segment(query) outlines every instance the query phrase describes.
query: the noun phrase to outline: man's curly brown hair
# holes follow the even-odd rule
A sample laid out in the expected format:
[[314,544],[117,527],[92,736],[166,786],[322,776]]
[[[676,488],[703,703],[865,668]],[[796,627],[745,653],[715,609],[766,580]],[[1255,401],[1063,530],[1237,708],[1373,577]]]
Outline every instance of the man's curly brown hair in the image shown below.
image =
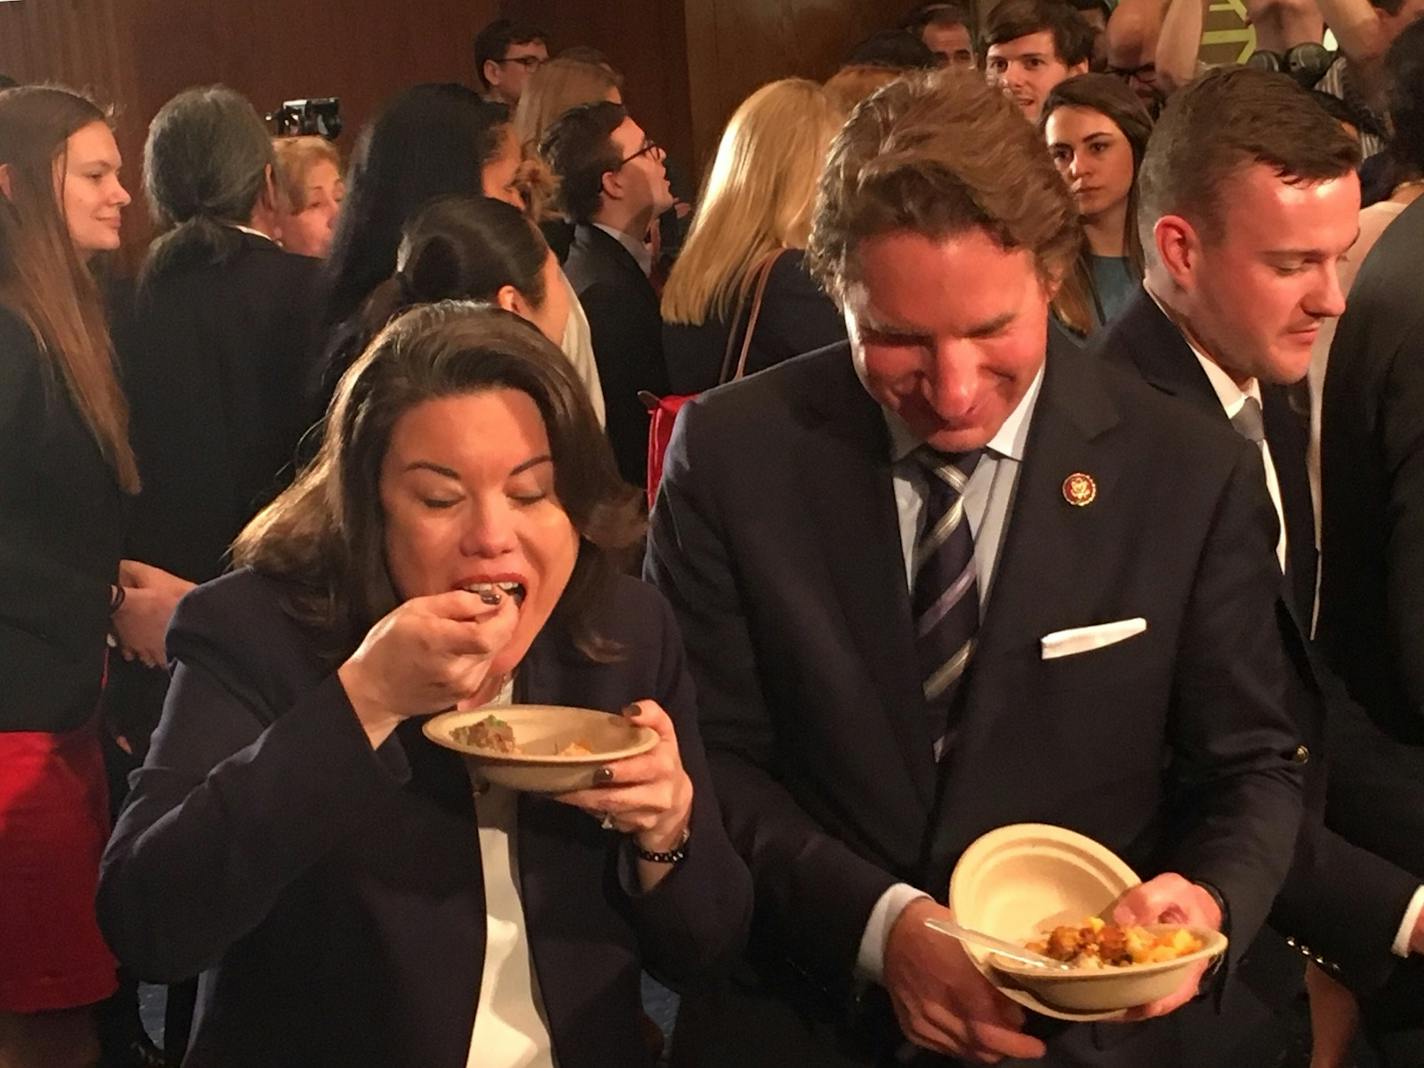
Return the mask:
[[848,288],[857,282],[855,249],[866,238],[907,230],[938,241],[980,227],[1004,250],[1025,249],[1034,255],[1040,276],[1046,281],[1058,279],[1072,262],[1081,241],[1075,206],[1038,133],[1006,95],[972,75],[944,71],[906,76],[874,93],[857,107],[833,144],[819,187],[808,251],[810,268],[830,295],[843,304]]

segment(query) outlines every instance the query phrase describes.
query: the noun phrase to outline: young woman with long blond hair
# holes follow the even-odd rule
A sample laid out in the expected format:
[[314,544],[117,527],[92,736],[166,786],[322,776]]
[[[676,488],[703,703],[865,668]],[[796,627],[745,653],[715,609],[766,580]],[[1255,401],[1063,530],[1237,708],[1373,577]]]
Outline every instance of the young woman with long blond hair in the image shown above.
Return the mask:
[[675,393],[693,393],[711,387],[733,372],[724,366],[728,352],[741,345],[764,271],[765,284],[744,370],[752,372],[845,338],[845,326],[837,308],[808,275],[802,262],[816,186],[828,147],[844,117],[821,85],[802,79],[783,79],[759,88],[738,107],[724,132],[685,245],[663,292],[664,348],[671,385]]
[[128,408],[116,374],[103,303],[89,264],[93,256],[118,248],[121,211],[131,200],[119,180],[120,155],[104,113],[88,99],[58,87],[33,86],[0,91],[0,828],[0,1065],[51,1068],[92,1063],[98,1054],[91,1008],[115,990],[115,963],[99,934],[93,906],[100,855],[109,830],[107,787],[95,714],[106,665],[106,636],[112,629],[126,655],[159,656],[173,599],[147,582],[158,571],[121,561],[126,497],[139,489],[139,474],[128,434]]

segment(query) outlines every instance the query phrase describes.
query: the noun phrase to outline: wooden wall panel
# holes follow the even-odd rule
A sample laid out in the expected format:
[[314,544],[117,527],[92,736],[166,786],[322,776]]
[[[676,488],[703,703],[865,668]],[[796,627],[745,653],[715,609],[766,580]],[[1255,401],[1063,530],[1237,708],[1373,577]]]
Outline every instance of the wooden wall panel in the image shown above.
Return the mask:
[[84,88],[117,107],[119,142],[126,161],[125,178],[137,201],[126,217],[125,250],[130,262],[139,257],[150,231],[140,197],[139,161],[147,124],[162,103],[185,87],[221,82],[246,95],[265,114],[285,99],[333,95],[341,98],[345,130],[339,142],[348,153],[358,128],[395,90],[420,81],[472,81],[471,43],[476,30],[496,14],[497,0],[411,0],[395,4],[379,0],[286,0],[282,3],[221,0],[22,0],[0,5],[0,70],[26,81],[52,80]]
[[692,142],[699,169],[709,161],[725,124],[735,107],[753,90],[770,80],[797,75],[821,81],[832,75],[855,45],[876,31],[892,26],[914,5],[911,0],[688,0],[686,24],[689,80],[691,87]]

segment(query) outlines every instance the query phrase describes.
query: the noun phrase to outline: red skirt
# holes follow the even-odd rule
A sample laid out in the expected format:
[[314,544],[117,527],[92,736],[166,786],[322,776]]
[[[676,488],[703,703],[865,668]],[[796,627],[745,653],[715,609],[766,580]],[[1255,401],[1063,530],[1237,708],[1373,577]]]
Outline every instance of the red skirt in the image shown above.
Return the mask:
[[103,1000],[116,989],[116,964],[99,931],[94,907],[100,859],[110,831],[106,778],[96,725],[68,732],[0,732],[0,1012],[26,1013],[79,1007]]

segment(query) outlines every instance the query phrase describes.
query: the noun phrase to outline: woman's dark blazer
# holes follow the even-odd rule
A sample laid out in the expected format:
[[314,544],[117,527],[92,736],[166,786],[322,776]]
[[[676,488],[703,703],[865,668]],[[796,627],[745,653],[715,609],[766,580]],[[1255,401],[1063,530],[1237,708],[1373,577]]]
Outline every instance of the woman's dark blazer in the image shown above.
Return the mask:
[[56,370],[52,371],[31,330],[14,314],[0,306],[0,731],[68,731],[94,717],[104,670],[110,584],[116,582],[123,535],[124,499],[114,474]]
[[[798,355],[847,340],[843,314],[807,272],[802,250],[787,250],[781,253],[769,274],[762,307],[753,336],[745,370],[749,375]],[[710,319],[699,325],[663,322],[663,348],[672,390],[676,394],[698,393],[719,384],[728,341],[728,319]],[[734,365],[739,354],[750,309],[744,309],[737,324],[736,349],[731,357]]]
[[[460,757],[423,739],[420,721],[409,720],[373,752],[329,663],[320,659],[310,636],[279,608],[280,585],[244,569],[199,588],[181,603],[167,639],[175,673],[160,726],[104,858],[99,900],[101,926],[116,954],[137,976],[163,983],[202,974],[194,1033],[184,1065],[363,1065],[464,1068],[480,986],[486,918],[472,789]],[[724,833],[699,738],[690,676],[670,609],[653,588],[620,576],[600,615],[600,634],[624,644],[622,660],[598,665],[580,654],[554,620],[536,640],[517,673],[515,699],[617,710],[635,699],[656,698],[672,715],[695,794],[688,857],[650,894],[638,891],[630,844],[586,814],[548,799],[523,794],[519,801],[518,859],[533,962],[560,1068],[607,1068],[648,1064],[639,1024],[641,967],[677,987],[723,969],[745,942],[751,907],[751,879]]]
[[250,519],[289,478],[298,440],[313,416],[306,392],[315,356],[319,261],[285,251],[263,236],[231,230],[230,245],[221,261],[180,264],[139,287],[132,319],[114,332],[131,407],[131,434],[145,485],[136,503],[126,543],[127,555],[200,583],[221,574],[229,545]]

